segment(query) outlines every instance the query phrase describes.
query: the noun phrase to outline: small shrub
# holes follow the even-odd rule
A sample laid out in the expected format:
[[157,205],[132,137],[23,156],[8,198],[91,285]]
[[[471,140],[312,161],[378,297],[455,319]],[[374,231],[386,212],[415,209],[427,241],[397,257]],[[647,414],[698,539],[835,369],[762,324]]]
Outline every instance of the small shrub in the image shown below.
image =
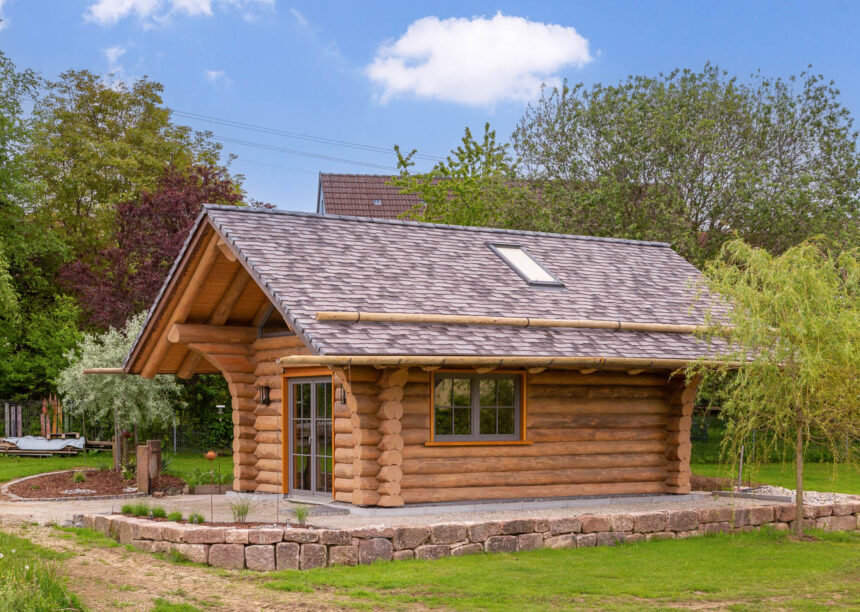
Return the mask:
[[85,482],[86,478],[86,476],[85,472],[81,471],[77,471],[73,474],[72,478],[73,482],[77,483],[81,483]]
[[239,495],[236,501],[229,502],[234,522],[245,523],[248,515],[254,506],[255,503],[252,497],[247,495]]
[[171,521],[173,521],[177,522],[181,521],[183,517],[181,512],[175,511],[170,513],[169,513],[166,518]]
[[132,514],[134,513],[133,506],[132,504],[124,504],[121,508],[121,513],[124,514]]
[[299,524],[304,525],[309,515],[310,509],[307,505],[298,505],[293,511],[297,521]]
[[201,514],[197,513],[193,513],[189,515],[188,520],[189,523],[197,524],[201,524],[205,522],[204,518]]
[[163,507],[158,506],[151,508],[150,513],[151,518],[167,518],[167,512]]
[[130,460],[122,464],[121,469],[121,473],[123,480],[132,480],[136,478],[136,462]]
[[97,469],[101,471],[108,471],[112,469],[112,463],[107,460],[101,460],[96,463],[96,465]]
[[149,506],[145,503],[134,503],[131,508],[133,515],[137,517],[145,517],[149,515]]

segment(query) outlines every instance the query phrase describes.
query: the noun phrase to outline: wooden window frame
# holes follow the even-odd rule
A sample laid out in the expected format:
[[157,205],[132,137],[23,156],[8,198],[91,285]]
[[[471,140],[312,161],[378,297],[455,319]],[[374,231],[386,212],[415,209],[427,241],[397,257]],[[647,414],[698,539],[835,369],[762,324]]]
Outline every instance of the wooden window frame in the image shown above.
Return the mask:
[[[424,443],[425,446],[492,446],[515,445],[530,445],[534,442],[527,440],[527,379],[525,370],[496,370],[484,374],[478,373],[474,370],[454,369],[440,369],[431,372],[429,396],[430,440]],[[455,376],[458,374],[466,374],[473,378],[479,379],[483,376],[504,375],[513,375],[519,377],[519,406],[514,407],[519,409],[519,439],[486,439],[476,438],[465,440],[435,440],[435,387],[438,374],[447,377]]]
[[[335,385],[333,372],[327,367],[300,367],[283,369],[282,376],[281,405],[282,461],[282,494],[289,494],[291,489],[290,474],[290,444],[291,446],[289,417],[290,411],[290,397],[289,393],[291,379],[312,378],[323,378],[327,376],[331,377],[332,391],[332,483],[331,497],[333,501],[335,495],[334,476],[335,465],[334,420]],[[320,494],[320,498],[326,497]]]

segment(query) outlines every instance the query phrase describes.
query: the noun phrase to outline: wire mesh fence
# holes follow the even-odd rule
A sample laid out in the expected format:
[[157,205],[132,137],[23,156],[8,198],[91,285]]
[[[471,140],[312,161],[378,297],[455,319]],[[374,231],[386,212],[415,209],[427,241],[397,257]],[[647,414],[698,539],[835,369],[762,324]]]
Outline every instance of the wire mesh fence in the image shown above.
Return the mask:
[[76,430],[74,423],[70,423],[68,414],[58,417],[52,406],[46,405],[44,413],[42,407],[42,400],[0,400],[0,435],[7,437],[38,436],[45,433],[45,426],[50,433],[63,433]]

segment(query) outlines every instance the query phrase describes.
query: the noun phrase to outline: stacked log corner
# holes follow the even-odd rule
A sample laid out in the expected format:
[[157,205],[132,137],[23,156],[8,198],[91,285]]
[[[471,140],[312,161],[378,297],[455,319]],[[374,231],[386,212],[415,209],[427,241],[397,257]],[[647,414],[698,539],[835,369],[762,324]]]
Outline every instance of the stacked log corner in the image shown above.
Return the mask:
[[690,463],[692,446],[690,437],[694,404],[700,378],[694,378],[687,385],[682,377],[670,383],[670,389],[668,400],[670,410],[667,425],[667,449],[666,454],[668,475],[666,481],[666,493],[685,494],[691,492],[691,474]]
[[[232,399],[234,432],[233,449],[234,473],[233,489],[237,491],[279,493],[283,491],[282,472],[282,449],[285,439],[282,433],[282,385],[281,370],[277,363],[277,359],[286,355],[307,353],[301,340],[295,336],[278,336],[256,340],[249,348],[246,360],[232,359],[233,370],[228,371],[221,368],[228,383]],[[260,404],[259,389],[263,386],[270,387],[269,404]]]

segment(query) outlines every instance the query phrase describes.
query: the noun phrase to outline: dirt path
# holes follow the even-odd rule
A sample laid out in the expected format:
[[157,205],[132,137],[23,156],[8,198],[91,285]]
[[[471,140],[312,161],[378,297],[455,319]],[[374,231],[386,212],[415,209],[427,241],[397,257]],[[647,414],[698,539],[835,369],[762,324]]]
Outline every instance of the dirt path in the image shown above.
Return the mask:
[[294,593],[274,591],[264,588],[255,576],[245,573],[177,564],[161,560],[148,553],[131,552],[122,547],[107,548],[81,546],[74,540],[63,539],[51,527],[31,527],[8,530],[46,548],[76,553],[62,563],[62,571],[67,578],[69,587],[89,609],[96,611],[116,609],[150,611],[156,598],[162,598],[175,604],[186,603],[205,610],[234,611],[267,610],[323,610],[342,609],[333,598],[323,593]]

